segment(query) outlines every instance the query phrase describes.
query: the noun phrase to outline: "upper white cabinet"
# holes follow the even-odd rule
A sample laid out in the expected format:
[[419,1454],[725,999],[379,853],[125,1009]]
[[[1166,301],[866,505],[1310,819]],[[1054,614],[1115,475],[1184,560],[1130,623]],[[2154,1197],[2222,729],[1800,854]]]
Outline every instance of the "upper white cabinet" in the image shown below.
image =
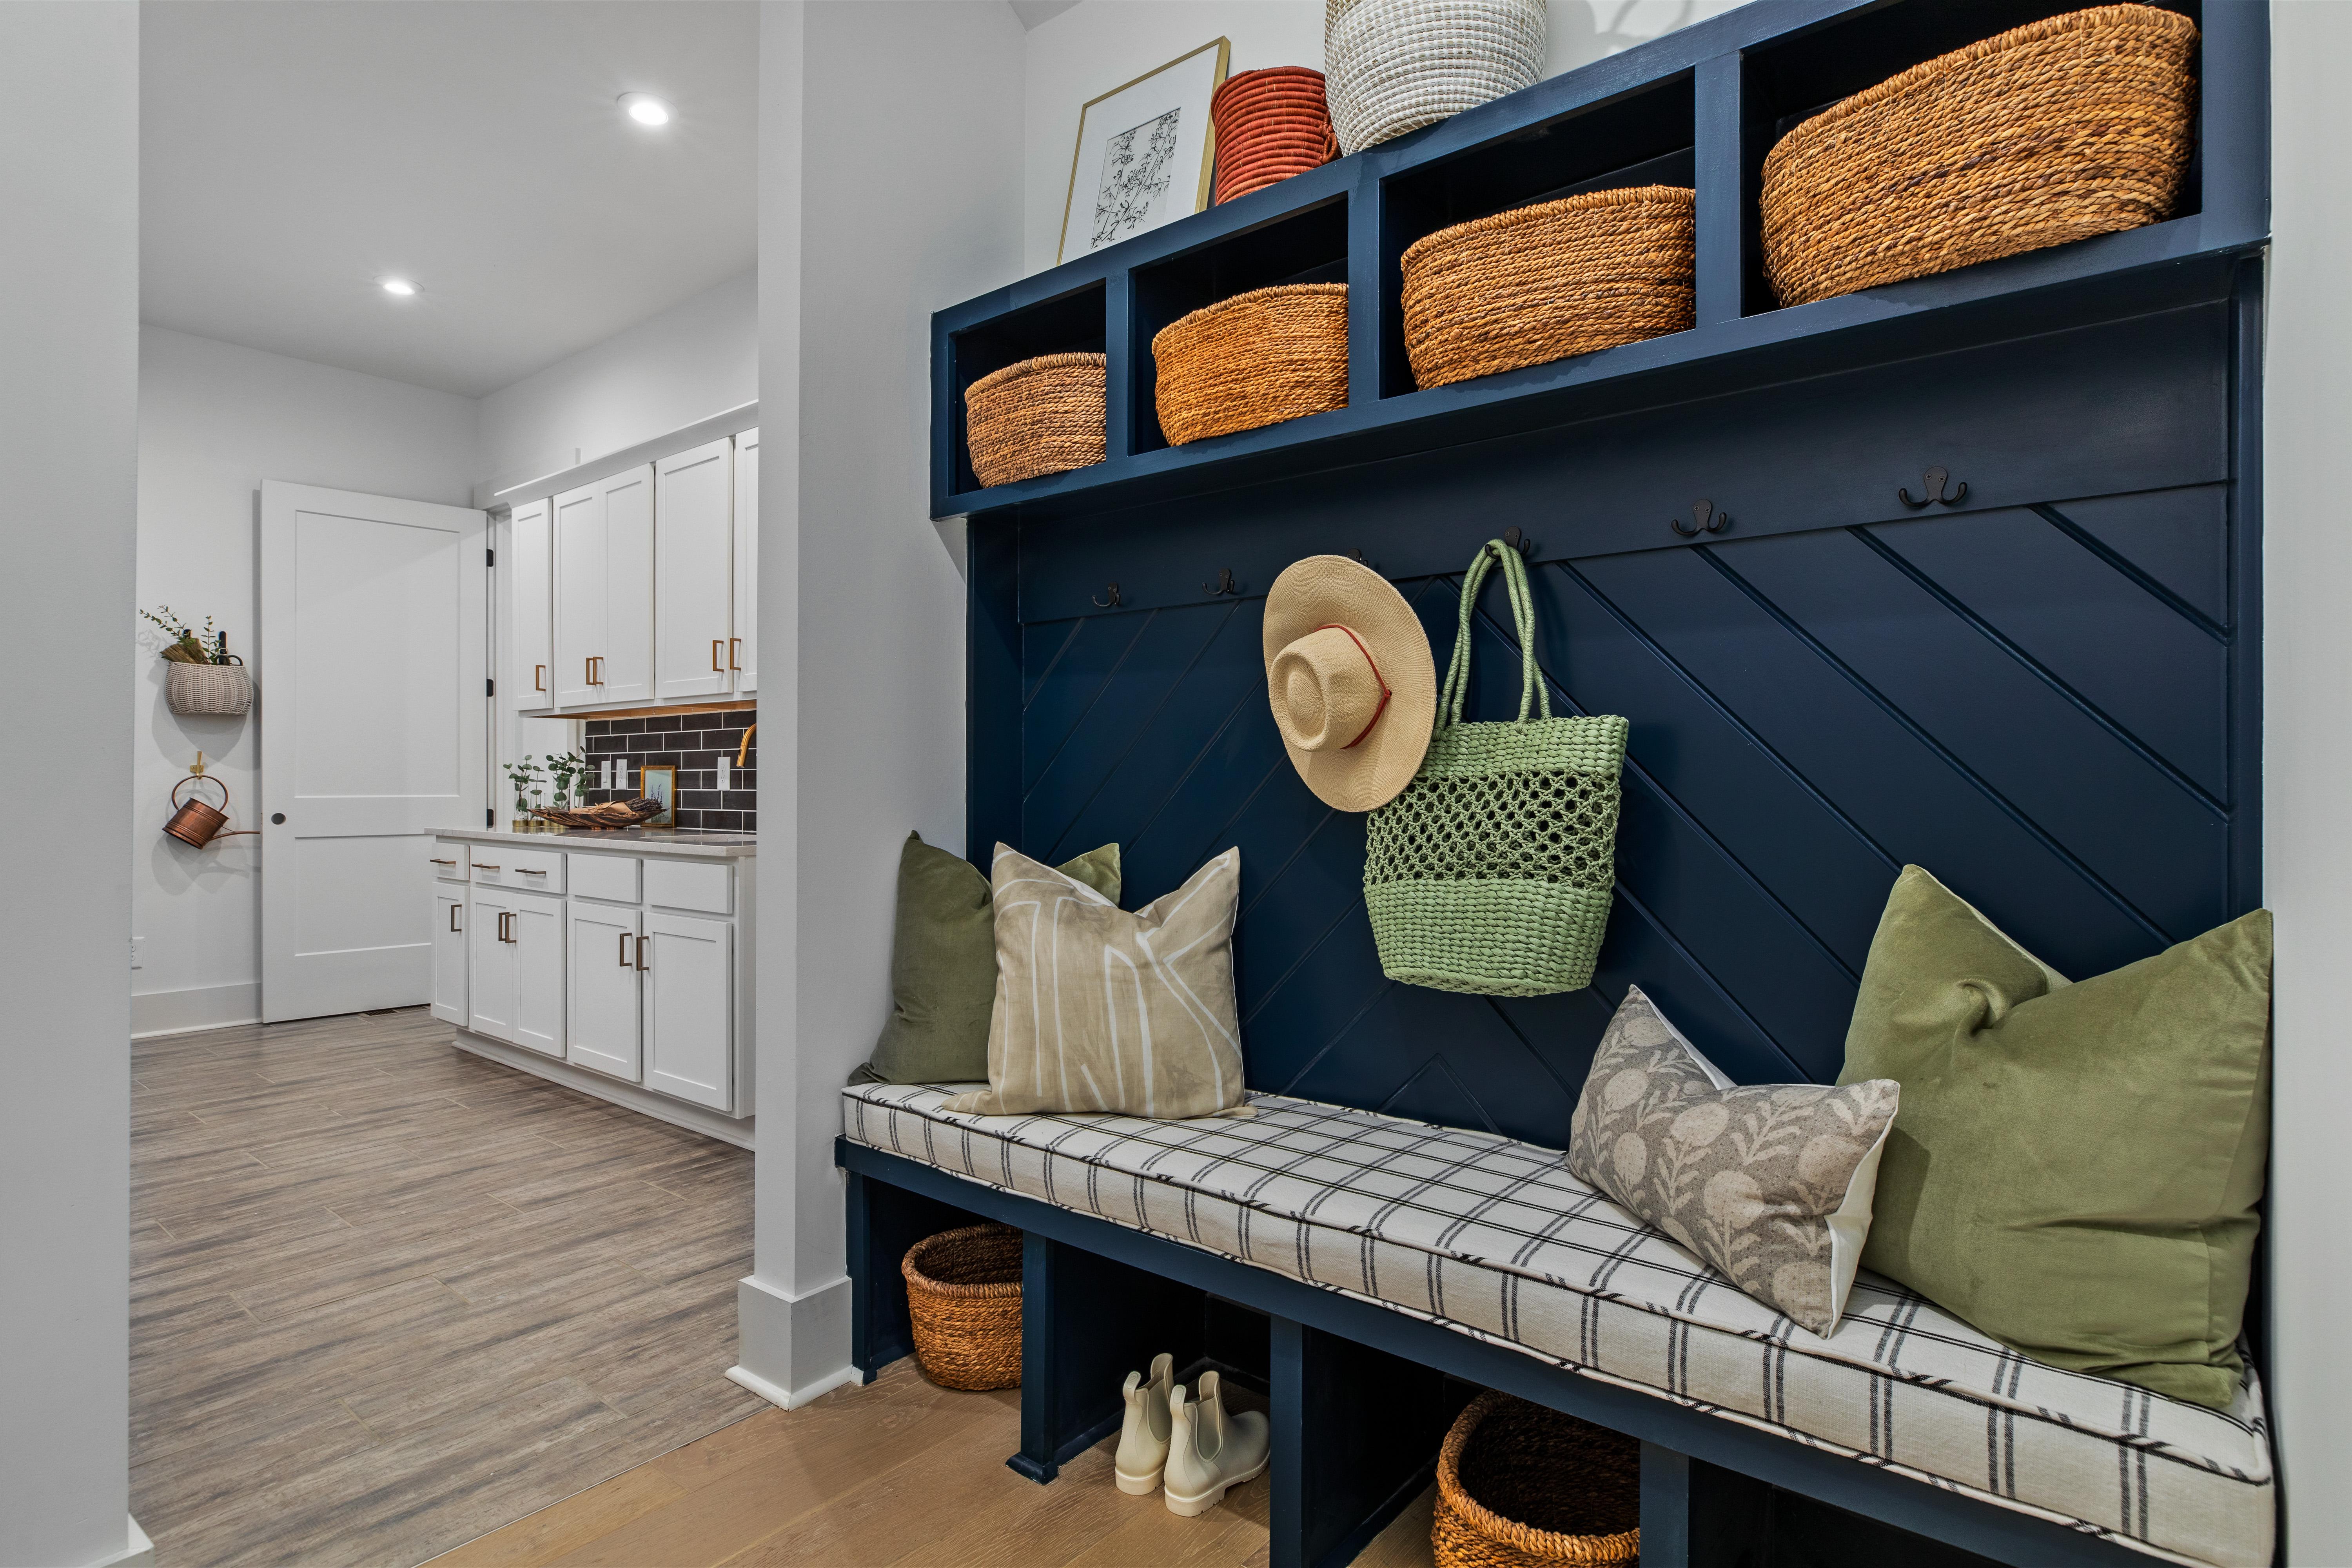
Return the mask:
[[552,706],[554,668],[551,629],[552,569],[551,500],[543,499],[515,508],[508,530],[512,633],[506,688],[525,710],[545,709]]
[[553,500],[555,696],[561,707],[647,702],[654,693],[655,472],[650,463],[559,496]]
[[731,442],[724,437],[656,462],[655,604],[656,656],[655,695],[657,700],[722,695],[733,686],[729,650],[735,645],[734,498]]
[[758,550],[759,524],[759,430],[755,427],[734,437],[734,635],[729,656],[737,695],[751,694],[756,688]]

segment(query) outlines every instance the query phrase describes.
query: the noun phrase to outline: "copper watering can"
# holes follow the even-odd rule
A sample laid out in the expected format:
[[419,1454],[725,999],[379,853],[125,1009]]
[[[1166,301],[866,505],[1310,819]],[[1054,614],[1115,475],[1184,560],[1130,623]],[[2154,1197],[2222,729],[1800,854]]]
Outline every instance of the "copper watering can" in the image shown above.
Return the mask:
[[[175,784],[171,797],[176,809],[163,829],[166,834],[194,847],[205,847],[215,837],[255,834],[259,830],[236,830],[224,832],[230,793],[221,779],[194,771]],[[196,795],[182,802],[180,789],[198,782],[211,782],[221,789],[223,799],[218,808]]]

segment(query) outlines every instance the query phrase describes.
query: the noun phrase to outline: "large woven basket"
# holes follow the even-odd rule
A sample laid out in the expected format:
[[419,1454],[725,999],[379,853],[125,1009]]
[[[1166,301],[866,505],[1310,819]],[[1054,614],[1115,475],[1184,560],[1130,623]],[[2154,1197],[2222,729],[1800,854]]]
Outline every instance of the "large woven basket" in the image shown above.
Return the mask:
[[2197,27],[2183,15],[2143,5],[2115,5],[2071,13],[2009,31],[1921,64],[1800,123],[1765,158],[1761,193],[1762,241],[1767,272],[1782,304],[1799,304],[2162,220],[2170,214],[2191,152]]
[[1339,147],[1349,154],[1533,85],[1543,74],[1547,10],[1545,0],[1326,0],[1325,52],[1330,112]]
[[1492,1390],[1480,1395],[1459,1416],[1441,1449],[1432,1541],[1439,1568],[1539,1568],[1552,1564],[1633,1564],[1639,1560],[1640,1453],[1638,1441]]
[[1161,330],[1153,337],[1158,417],[1165,438],[1174,446],[1344,407],[1348,400],[1348,287],[1343,283],[1283,285],[1244,293],[1193,311]]
[[972,469],[985,488],[1103,462],[1106,451],[1106,356],[1099,353],[1061,353],[1024,360],[974,381],[966,390],[967,437]]
[[170,711],[184,716],[233,716],[247,713],[252,706],[253,690],[248,671],[239,664],[217,665],[167,661],[165,694]]
[[1600,191],[1490,216],[1430,234],[1408,248],[1402,258],[1403,329],[1408,356],[1418,385],[1434,386],[1576,355],[1688,329],[1695,323],[1695,194],[1688,188],[1650,185]]
[[1018,1386],[1022,1374],[1022,1232],[1010,1226],[984,1225],[940,1233],[915,1245],[902,1261],[917,1359],[924,1373],[934,1383],[949,1388],[978,1391]]
[[1328,115],[1324,73],[1306,67],[1278,67],[1244,72],[1228,78],[1212,96],[1211,114],[1216,138],[1215,202],[1222,204],[1332,161],[1339,154]]

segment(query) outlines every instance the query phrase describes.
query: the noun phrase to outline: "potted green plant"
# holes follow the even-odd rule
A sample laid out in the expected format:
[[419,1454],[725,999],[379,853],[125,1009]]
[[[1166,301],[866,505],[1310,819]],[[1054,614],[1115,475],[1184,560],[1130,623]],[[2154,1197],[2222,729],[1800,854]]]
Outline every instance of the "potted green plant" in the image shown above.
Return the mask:
[[139,614],[162,632],[165,640],[157,652],[167,667],[165,690],[167,704],[173,712],[185,716],[241,716],[250,710],[254,697],[250,678],[240,658],[227,651],[226,630],[216,630],[208,616],[200,632],[165,605],[153,611],[142,610]]
[[532,753],[520,762],[507,764],[505,770],[515,792],[511,827],[518,832],[540,831],[550,826],[533,817],[531,814],[538,803],[542,770]]

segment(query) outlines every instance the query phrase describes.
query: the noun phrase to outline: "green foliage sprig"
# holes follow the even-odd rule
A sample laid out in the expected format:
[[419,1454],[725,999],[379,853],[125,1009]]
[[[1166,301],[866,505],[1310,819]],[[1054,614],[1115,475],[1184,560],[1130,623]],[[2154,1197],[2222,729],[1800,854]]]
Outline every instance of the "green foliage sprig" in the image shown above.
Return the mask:
[[206,616],[201,632],[190,626],[184,618],[167,605],[159,605],[155,611],[141,610],[140,615],[159,628],[169,640],[161,651],[161,658],[169,662],[223,665],[233,662],[226,647],[225,630],[215,630],[212,617]]

